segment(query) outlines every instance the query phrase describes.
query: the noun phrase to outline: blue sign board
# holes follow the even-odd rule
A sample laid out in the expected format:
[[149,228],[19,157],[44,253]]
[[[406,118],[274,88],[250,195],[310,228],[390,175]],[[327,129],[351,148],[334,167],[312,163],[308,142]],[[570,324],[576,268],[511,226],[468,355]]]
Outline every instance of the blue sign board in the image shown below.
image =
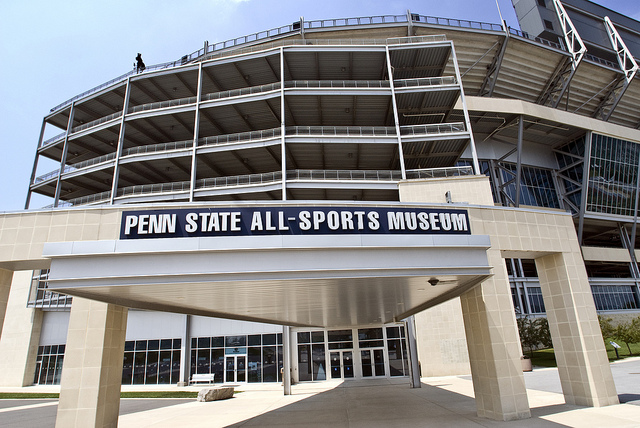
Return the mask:
[[471,235],[467,210],[449,209],[397,208],[358,207],[303,207],[204,208],[133,211],[123,211],[122,216],[120,239],[139,239],[183,237],[236,236],[263,235],[328,235],[351,234],[446,234]]

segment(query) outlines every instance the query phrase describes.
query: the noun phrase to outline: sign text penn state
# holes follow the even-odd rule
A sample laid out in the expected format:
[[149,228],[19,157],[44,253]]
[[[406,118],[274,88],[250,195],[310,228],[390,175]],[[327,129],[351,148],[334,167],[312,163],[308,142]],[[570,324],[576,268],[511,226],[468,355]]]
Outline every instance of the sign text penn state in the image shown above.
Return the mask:
[[270,235],[320,235],[343,234],[456,234],[471,235],[467,210],[404,208],[319,207],[259,207],[257,208],[215,208],[133,211],[125,211],[122,215],[120,239],[138,239],[184,237]]

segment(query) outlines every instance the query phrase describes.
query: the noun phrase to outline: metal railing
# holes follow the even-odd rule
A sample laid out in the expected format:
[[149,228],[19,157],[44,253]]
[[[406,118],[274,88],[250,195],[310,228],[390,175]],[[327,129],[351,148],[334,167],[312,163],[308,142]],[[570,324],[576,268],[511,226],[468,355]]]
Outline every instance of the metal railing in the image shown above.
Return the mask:
[[390,81],[367,80],[296,80],[285,82],[285,88],[390,88]]
[[585,59],[594,62],[613,68],[614,68],[619,70],[620,68],[619,64],[602,58],[597,57],[589,53],[585,53]]
[[40,148],[41,148],[59,141],[65,138],[66,132],[63,132],[59,134],[46,140],[41,143]]
[[104,155],[87,160],[70,165],[66,166],[63,170],[63,173],[65,173],[77,170],[105,162],[115,159],[115,153],[111,153]]
[[237,176],[219,177],[202,179],[196,181],[195,189],[201,189],[223,187],[229,187],[253,185],[268,184],[281,181],[282,179],[282,172],[269,172],[271,173],[241,175]]
[[181,181],[183,182],[160,183],[130,186],[119,189],[115,195],[118,197],[137,195],[142,195],[164,193],[182,192],[190,190],[190,181]]
[[92,121],[72,128],[72,133],[78,132],[87,129],[101,124],[112,120],[121,116],[123,112],[119,111]]
[[443,77],[420,78],[410,79],[402,79],[394,80],[394,85],[396,88],[405,87],[436,86],[443,85],[457,85],[457,82],[455,76],[445,76]]
[[474,21],[437,17],[427,16],[416,14],[411,14],[412,21],[415,23],[422,23],[432,25],[437,25],[462,28],[493,31],[503,31],[502,26],[498,24],[487,23],[478,21]]
[[460,167],[453,167],[437,168],[421,169],[407,170],[406,175],[407,179],[437,178],[460,176],[474,175],[472,166],[462,166]]
[[48,173],[42,175],[35,178],[32,184],[35,184],[46,181],[59,175],[60,169],[56,169],[56,170],[48,172]]
[[151,145],[138,146],[127,149],[123,151],[123,156],[150,153],[164,152],[173,150],[177,150],[191,148],[193,145],[193,140],[183,140],[174,142],[162,143]]
[[563,45],[563,44],[547,40],[543,38],[530,36],[528,33],[509,27],[508,29],[510,34],[518,36],[538,43],[544,45],[557,49],[562,50],[566,50]]
[[[58,208],[74,206],[81,205],[85,205],[107,201],[110,201],[111,191],[106,191],[100,193],[89,195],[82,197],[72,199],[66,201],[60,200],[58,204]],[[54,206],[50,206],[45,208],[51,208]]]
[[188,97],[184,98],[170,100],[159,102],[149,103],[131,107],[128,109],[128,113],[134,113],[136,112],[153,110],[163,108],[194,104],[197,102],[197,97]]
[[215,136],[203,137],[198,140],[198,146],[222,145],[225,144],[236,143],[246,141],[252,141],[268,139],[279,137],[281,136],[281,128],[274,128],[263,130]]
[[[286,180],[291,181],[363,181],[396,182],[402,180],[402,173],[398,170],[306,170],[298,169],[286,171]],[[195,189],[199,190],[215,188],[236,187],[277,183],[282,181],[282,175],[280,171],[266,173],[210,178],[196,180]],[[185,192],[190,190],[190,183],[186,181],[178,182],[128,186],[117,191],[117,197],[157,194],[177,192]],[[406,179],[438,178],[473,175],[473,170],[470,166],[406,170]],[[104,202],[110,200],[111,191],[104,192],[64,201],[59,201],[58,208]],[[43,208],[53,208],[53,204]]]
[[[301,31],[299,21],[290,24],[212,44],[207,44],[203,47],[174,61],[148,66],[145,72],[176,67],[196,61],[203,61],[219,57],[270,49],[276,47],[298,44],[323,44],[322,40],[284,40],[277,43],[266,43],[246,49],[232,49],[237,47],[290,35]],[[385,25],[402,24],[407,23],[407,15],[384,15],[363,17],[317,20],[305,21],[301,24],[308,30],[349,26]],[[411,23],[432,25],[489,31],[503,32],[502,26],[497,24],[474,21],[411,14]],[[130,71],[82,93],[52,108],[51,113],[69,105],[75,101],[112,85],[124,81],[129,77],[136,74],[136,68]],[[324,40],[325,44],[380,44],[415,43],[416,38],[408,37],[406,38],[393,38],[382,40],[353,40],[349,41],[331,40]],[[554,48],[564,50],[560,44],[537,37],[532,37],[525,33],[513,28],[508,28],[511,34]],[[443,35],[437,36],[418,36],[423,41],[432,41],[445,40]]]
[[402,175],[401,171],[389,171],[367,170],[291,170],[287,172],[287,180],[330,180],[363,181],[397,181],[402,179]]
[[369,127],[347,126],[291,126],[285,128],[286,135],[289,136],[351,136],[396,136],[395,127]]
[[230,90],[217,92],[213,93],[209,93],[202,96],[202,101],[212,100],[225,98],[262,93],[281,89],[280,81],[275,83]]
[[432,134],[439,134],[461,132],[466,132],[465,124],[462,122],[457,122],[455,123],[444,123],[421,125],[416,125],[400,126],[400,132],[401,136]]

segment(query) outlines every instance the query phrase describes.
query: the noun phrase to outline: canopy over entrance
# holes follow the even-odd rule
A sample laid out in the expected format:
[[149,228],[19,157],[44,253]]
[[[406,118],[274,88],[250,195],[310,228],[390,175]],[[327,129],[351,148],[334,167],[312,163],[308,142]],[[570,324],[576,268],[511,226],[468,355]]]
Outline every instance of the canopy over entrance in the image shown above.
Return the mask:
[[326,327],[377,324],[399,320],[461,294],[492,275],[485,250],[490,247],[489,237],[482,235],[450,236],[349,234],[337,236],[264,236],[206,237],[53,243],[45,245],[44,255],[52,259],[49,283],[50,289],[72,295],[136,308],[267,322],[288,325]]

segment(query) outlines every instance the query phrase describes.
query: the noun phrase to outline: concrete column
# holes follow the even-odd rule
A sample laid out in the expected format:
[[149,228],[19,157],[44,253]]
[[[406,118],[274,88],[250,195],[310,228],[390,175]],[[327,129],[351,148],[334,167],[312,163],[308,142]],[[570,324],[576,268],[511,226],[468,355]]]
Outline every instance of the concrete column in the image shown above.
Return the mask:
[[191,366],[191,335],[190,331],[191,319],[191,315],[185,314],[184,317],[184,322],[183,333],[181,343],[180,375],[178,385],[180,387],[189,386]]
[[1,337],[7,305],[9,297],[9,293],[11,288],[11,284],[13,276],[13,272],[5,269],[0,269],[0,337]]
[[69,322],[69,327],[61,381],[61,390],[56,422],[56,427],[116,427],[118,419],[124,348],[128,310],[124,307],[74,297]]
[[[32,276],[32,271],[18,271],[14,273],[12,278],[3,270],[0,276],[0,294],[8,293],[6,304],[0,303],[0,307],[5,308],[4,317],[4,322],[0,339],[0,386],[8,386],[19,387],[31,385],[34,379],[35,364],[42,325],[42,310],[26,308],[29,294]],[[6,284],[8,279],[12,282],[10,286]]]
[[283,326],[283,331],[282,335],[283,341],[283,381],[284,395],[291,395],[291,334],[289,326]]
[[595,307],[586,271],[577,244],[574,252],[568,253],[557,253],[535,259],[547,315],[562,387],[566,403],[587,406],[603,406],[619,403],[603,341]]
[[493,266],[494,276],[476,287],[461,295],[461,302],[478,416],[498,420],[511,420],[529,418],[530,412],[520,360],[521,349],[514,311],[511,301],[511,292],[505,265],[499,250],[487,250],[489,264]]

